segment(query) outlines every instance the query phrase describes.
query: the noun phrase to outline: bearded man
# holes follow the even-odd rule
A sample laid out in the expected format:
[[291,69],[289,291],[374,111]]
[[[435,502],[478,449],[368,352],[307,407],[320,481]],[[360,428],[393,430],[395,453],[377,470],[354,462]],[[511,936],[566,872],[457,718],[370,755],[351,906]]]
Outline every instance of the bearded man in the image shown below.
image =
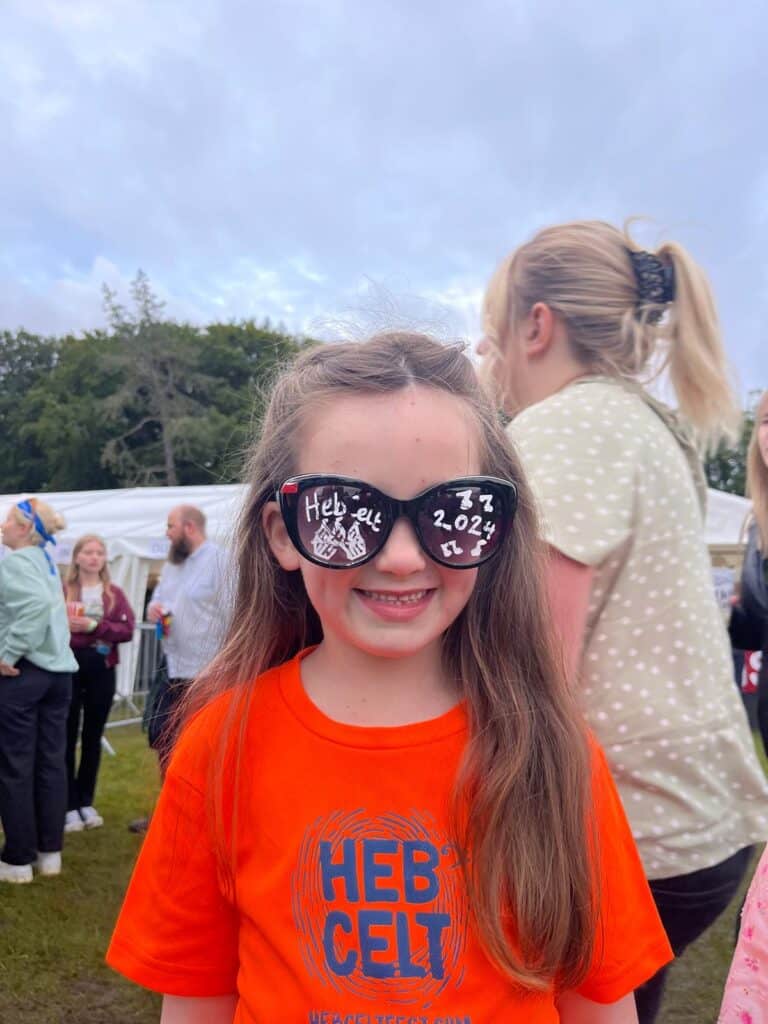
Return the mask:
[[150,725],[150,743],[158,752],[162,766],[166,763],[173,742],[167,731],[168,720],[191,681],[216,653],[224,631],[227,602],[225,598],[225,556],[223,550],[206,538],[206,520],[202,511],[193,505],[178,505],[168,514],[166,534],[170,544],[167,560],[147,611],[148,622],[163,623],[163,650],[167,664],[168,686],[159,696]]

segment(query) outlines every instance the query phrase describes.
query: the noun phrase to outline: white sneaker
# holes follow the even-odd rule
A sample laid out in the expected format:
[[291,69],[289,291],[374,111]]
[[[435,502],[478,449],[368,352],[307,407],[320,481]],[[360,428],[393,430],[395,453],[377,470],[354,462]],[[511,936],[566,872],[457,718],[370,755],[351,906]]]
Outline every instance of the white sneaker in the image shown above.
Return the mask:
[[55,876],[60,874],[62,865],[61,852],[39,852],[37,858],[36,866],[39,873],[44,876]]
[[77,832],[82,831],[85,826],[78,810],[69,810],[66,814],[64,828],[64,833]]
[[95,808],[90,806],[79,808],[79,813],[85,829],[93,829],[103,826],[104,820],[102,816],[97,812]]
[[32,864],[20,865],[12,865],[0,860],[0,881],[18,884],[23,884],[31,882],[33,878]]

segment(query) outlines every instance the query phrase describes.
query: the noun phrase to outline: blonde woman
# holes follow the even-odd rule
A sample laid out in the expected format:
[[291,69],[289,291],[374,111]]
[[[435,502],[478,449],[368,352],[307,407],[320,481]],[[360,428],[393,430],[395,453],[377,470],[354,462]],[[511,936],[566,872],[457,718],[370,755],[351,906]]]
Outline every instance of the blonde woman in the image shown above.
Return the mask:
[[[606,750],[663,921],[678,956],[726,907],[746,870],[750,846],[768,835],[768,794],[733,678],[728,640],[714,597],[702,523],[706,489],[696,446],[733,430],[738,416],[727,373],[712,297],[703,272],[681,246],[668,242],[652,253],[640,250],[628,234],[601,222],[579,222],[545,229],[503,261],[489,285],[486,301],[485,369],[512,421],[509,429],[537,499],[550,552],[550,591],[568,661],[578,672],[579,693],[591,727]],[[640,383],[666,365],[682,417],[654,399]],[[655,1020],[664,985],[664,970],[636,993],[641,1024]]]
[[[101,740],[115,694],[115,667],[119,662],[118,645],[131,640],[135,623],[134,614],[123,591],[111,582],[107,565],[107,551],[103,540],[95,534],[82,536],[75,544],[66,583],[66,596],[72,647],[79,667],[73,679],[73,688],[67,728],[68,808],[64,831],[69,832],[100,827],[104,820],[93,805],[101,752]],[[80,761],[76,766],[76,752],[78,735],[80,739]]]
[[0,856],[0,882],[23,883],[32,881],[34,864],[43,875],[59,875],[66,802],[66,779],[65,762],[66,724],[71,692],[71,673],[78,667],[69,645],[69,631],[59,575],[45,545],[55,541],[53,534],[64,527],[63,519],[47,504],[32,497],[11,507],[2,528],[2,542],[9,551],[0,562],[0,817],[6,838]]
[[732,644],[741,649],[762,651],[762,660],[758,684],[757,718],[764,747],[768,753],[768,391],[758,403],[754,429],[749,446],[747,460],[747,493],[753,502],[753,519],[749,528],[739,593],[739,603],[734,607],[730,624]]

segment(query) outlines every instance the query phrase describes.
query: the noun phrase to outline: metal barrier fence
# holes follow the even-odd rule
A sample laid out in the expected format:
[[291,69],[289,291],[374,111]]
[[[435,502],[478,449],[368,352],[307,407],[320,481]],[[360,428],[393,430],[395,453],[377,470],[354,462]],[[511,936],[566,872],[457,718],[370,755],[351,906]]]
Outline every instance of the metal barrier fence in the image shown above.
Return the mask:
[[148,623],[139,623],[136,630],[135,639],[138,643],[138,652],[131,693],[116,696],[107,726],[109,728],[125,725],[141,723],[151,683],[162,657],[161,643],[154,624]]

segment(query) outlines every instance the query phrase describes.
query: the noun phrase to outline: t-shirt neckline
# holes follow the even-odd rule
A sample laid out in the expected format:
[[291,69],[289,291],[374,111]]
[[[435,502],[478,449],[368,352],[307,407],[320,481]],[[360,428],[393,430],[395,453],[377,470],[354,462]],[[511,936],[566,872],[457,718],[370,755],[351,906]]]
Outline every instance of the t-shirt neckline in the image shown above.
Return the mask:
[[339,722],[326,715],[307,695],[301,679],[301,661],[315,648],[307,648],[281,667],[279,684],[283,698],[289,709],[305,728],[317,735],[344,746],[384,749],[413,747],[436,742],[465,730],[467,725],[466,709],[463,701],[436,718],[400,726],[360,726]]

